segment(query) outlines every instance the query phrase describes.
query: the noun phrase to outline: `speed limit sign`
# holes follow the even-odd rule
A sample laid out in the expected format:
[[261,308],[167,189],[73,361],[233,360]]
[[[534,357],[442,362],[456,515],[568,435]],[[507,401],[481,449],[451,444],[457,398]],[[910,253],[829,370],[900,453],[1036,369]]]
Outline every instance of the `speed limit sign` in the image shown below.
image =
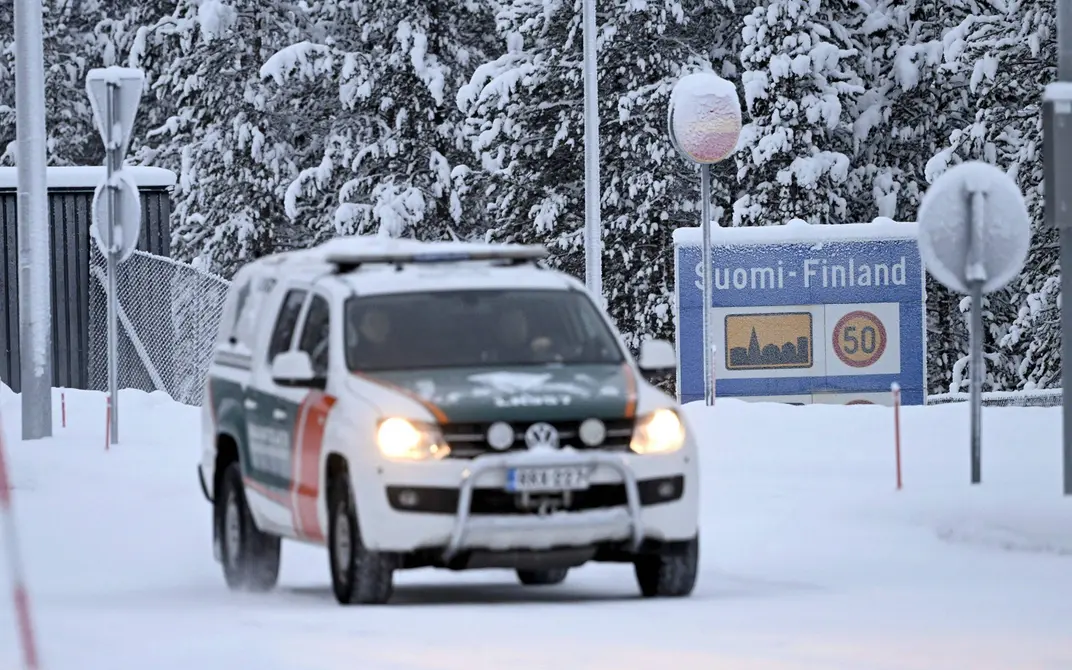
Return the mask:
[[844,315],[836,324],[833,330],[833,349],[836,355],[844,364],[856,368],[869,367],[878,361],[886,350],[888,339],[886,329],[879,317],[871,312],[863,310],[855,310]]

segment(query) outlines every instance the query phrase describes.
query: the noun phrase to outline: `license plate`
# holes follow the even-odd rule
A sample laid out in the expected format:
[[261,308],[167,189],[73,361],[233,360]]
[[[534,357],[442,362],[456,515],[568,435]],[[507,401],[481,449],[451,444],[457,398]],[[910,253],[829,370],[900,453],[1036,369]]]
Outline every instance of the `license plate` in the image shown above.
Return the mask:
[[589,469],[585,467],[548,467],[546,468],[510,468],[507,473],[506,490],[514,492],[582,490],[589,488]]

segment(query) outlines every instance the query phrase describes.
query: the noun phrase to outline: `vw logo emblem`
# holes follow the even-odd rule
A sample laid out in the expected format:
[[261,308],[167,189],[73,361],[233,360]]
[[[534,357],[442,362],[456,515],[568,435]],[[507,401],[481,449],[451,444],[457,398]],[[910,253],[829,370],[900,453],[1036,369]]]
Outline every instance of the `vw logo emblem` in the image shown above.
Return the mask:
[[531,425],[526,431],[524,437],[526,445],[530,449],[557,449],[559,446],[559,437],[558,432],[552,425],[542,422]]

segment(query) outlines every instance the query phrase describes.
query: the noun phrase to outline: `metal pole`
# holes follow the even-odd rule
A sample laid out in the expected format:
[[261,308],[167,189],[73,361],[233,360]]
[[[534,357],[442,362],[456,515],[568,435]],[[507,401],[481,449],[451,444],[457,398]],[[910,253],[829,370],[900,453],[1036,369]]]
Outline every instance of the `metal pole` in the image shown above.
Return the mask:
[[117,201],[118,189],[111,186],[111,181],[116,171],[120,169],[120,138],[115,136],[116,124],[116,110],[118,103],[119,87],[109,83],[106,99],[106,116],[108,120],[109,138],[106,148],[106,177],[109,185],[106,190],[107,194],[108,224],[107,283],[107,326],[108,376],[110,404],[109,422],[110,442],[114,445],[119,443],[117,357],[118,353],[117,292],[116,272],[117,268],[116,255],[119,247],[116,243],[116,232],[119,228],[117,218],[120,212]]
[[[1063,440],[1064,464],[1063,471],[1064,494],[1072,497],[1072,399],[1069,395],[1072,383],[1067,383],[1063,380],[1072,380],[1072,374],[1064,374],[1072,368],[1072,309],[1065,309],[1062,300],[1061,319],[1062,345],[1062,370]],[[1058,81],[1072,82],[1072,0],[1058,0],[1057,7]],[[1066,225],[1059,228],[1060,244],[1061,296],[1072,296],[1072,252],[1072,229]],[[1054,182],[1072,182],[1072,175],[1056,174]],[[1058,150],[1071,151],[1065,147]]]
[[965,275],[969,286],[971,301],[970,356],[971,484],[978,484],[981,480],[981,439],[982,393],[985,365],[983,354],[983,342],[985,335],[983,323],[983,288],[987,277],[984,263],[984,222],[986,192],[974,185],[969,186],[970,232]]
[[14,9],[16,60],[15,76],[18,190],[18,258],[22,412],[22,438],[26,440],[50,437],[52,433],[51,389],[52,385],[51,307],[52,303],[48,205],[43,49],[42,3],[38,0],[15,0]]
[[703,304],[702,319],[704,363],[703,367],[705,403],[708,407],[714,404],[714,394],[712,348],[710,321],[710,313],[712,306],[712,255],[710,235],[710,213],[711,194],[710,171],[709,165],[701,163],[701,221],[703,284]]
[[971,284],[971,323],[970,342],[971,354],[970,373],[971,431],[971,484],[981,483],[981,442],[982,392],[985,364],[983,353],[984,328],[982,315],[983,305],[983,281],[976,281]]
[[605,302],[602,284],[602,252],[600,210],[599,133],[596,43],[596,0],[583,0],[584,97],[585,131],[585,231],[586,285],[591,292]]

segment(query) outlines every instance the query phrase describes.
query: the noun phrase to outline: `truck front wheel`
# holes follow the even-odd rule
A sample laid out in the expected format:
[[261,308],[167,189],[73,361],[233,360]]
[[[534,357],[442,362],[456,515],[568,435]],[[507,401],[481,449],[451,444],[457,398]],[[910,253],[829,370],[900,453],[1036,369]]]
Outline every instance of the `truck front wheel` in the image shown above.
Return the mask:
[[388,602],[393,593],[393,556],[368,550],[363,543],[358,523],[348,474],[344,472],[333,476],[329,491],[329,522],[328,543],[330,566],[334,594],[339,604],[383,604]]

